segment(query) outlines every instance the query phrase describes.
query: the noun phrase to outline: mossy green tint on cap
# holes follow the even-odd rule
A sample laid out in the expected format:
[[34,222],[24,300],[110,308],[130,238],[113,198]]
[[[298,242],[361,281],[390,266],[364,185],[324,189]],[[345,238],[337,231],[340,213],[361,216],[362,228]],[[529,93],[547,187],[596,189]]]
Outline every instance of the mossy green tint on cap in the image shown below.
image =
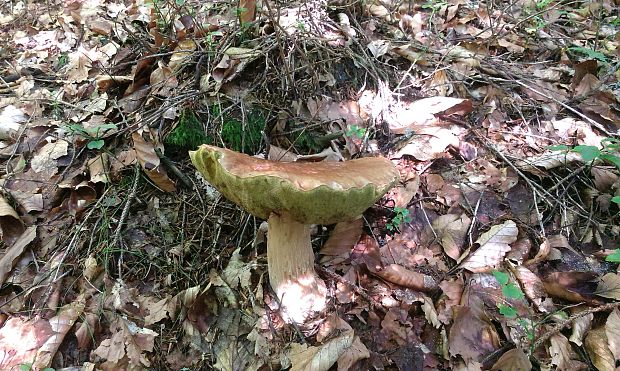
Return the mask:
[[226,149],[203,144],[198,150],[190,152],[190,157],[194,165],[211,185],[217,188],[224,196],[257,217],[267,220],[271,213],[287,212],[294,219],[302,223],[315,224],[331,224],[356,218],[379,199],[392,187],[399,177],[398,171],[390,161],[382,157],[370,157],[341,162],[279,162],[260,159]]

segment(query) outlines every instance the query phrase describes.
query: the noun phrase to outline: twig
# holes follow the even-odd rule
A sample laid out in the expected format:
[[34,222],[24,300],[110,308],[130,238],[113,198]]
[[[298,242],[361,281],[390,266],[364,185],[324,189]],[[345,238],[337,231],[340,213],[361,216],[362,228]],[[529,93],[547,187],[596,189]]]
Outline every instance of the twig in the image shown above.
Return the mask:
[[325,274],[331,278],[347,285],[352,288],[354,292],[367,301],[376,309],[383,311],[385,311],[381,304],[364,292],[362,288],[357,285],[334,272],[331,271],[315,263],[315,269],[321,273]]
[[577,319],[590,314],[603,311],[611,310],[615,308],[620,307],[620,302],[613,302],[594,308],[589,309],[571,316],[567,319],[559,323],[555,326],[549,331],[542,335],[531,347],[530,352],[531,353],[535,350],[542,345],[554,335],[561,331]]
[[[136,196],[140,175],[140,165],[136,163],[135,167],[134,180],[131,191],[127,199],[116,228],[111,246],[115,246],[120,243],[121,238],[121,234],[122,228],[124,223],[127,218],[131,204],[133,200]],[[118,261],[118,277],[122,280],[122,269],[121,271],[123,256],[123,249],[120,245],[120,255]]]
[[165,166],[182,182],[185,187],[189,189],[193,189],[193,185],[191,181],[168,157],[163,154],[159,148],[155,148],[155,152]]

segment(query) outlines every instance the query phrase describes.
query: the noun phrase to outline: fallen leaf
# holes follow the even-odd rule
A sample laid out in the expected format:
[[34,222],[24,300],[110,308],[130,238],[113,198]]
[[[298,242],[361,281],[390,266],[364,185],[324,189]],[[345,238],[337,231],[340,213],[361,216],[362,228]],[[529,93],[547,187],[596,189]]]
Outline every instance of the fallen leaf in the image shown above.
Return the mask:
[[13,105],[5,106],[0,114],[0,140],[15,140],[18,133],[21,128],[23,123],[27,121],[27,117],[23,111]]
[[13,244],[8,247],[0,259],[0,285],[3,284],[11,271],[17,259],[23,252],[26,247],[33,241],[37,234],[37,226],[31,226],[21,234]]
[[572,351],[571,346],[568,340],[564,335],[560,334],[554,334],[550,339],[549,353],[551,357],[551,363],[557,367],[557,370],[571,370],[572,361],[571,357]]
[[57,159],[68,154],[68,142],[64,140],[58,140],[56,141],[47,143],[37,151],[37,154],[32,159],[30,164],[32,169],[35,173],[43,173],[49,176],[54,175],[57,171]]
[[48,321],[37,316],[33,318],[29,319],[25,317],[10,317],[3,325],[0,329],[0,353],[2,356],[0,359],[0,370],[18,370],[20,365],[32,363],[32,361],[36,359],[36,355],[41,346],[55,334]]
[[610,314],[607,319],[605,325],[605,330],[606,336],[608,340],[608,346],[616,361],[620,361],[620,311],[616,307]]
[[532,365],[528,357],[521,348],[516,348],[508,351],[503,354],[495,363],[490,370],[497,371],[526,371],[532,369]]
[[493,226],[489,231],[481,235],[475,243],[481,246],[473,253],[466,258],[461,265],[461,267],[475,273],[488,272],[496,267],[503,259],[505,254],[511,250],[510,244],[517,240],[518,230],[517,226],[511,219],[502,224]]
[[608,341],[604,327],[599,327],[589,331],[584,342],[584,347],[590,357],[593,365],[599,370],[615,370],[615,359],[608,345]]
[[0,230],[2,234],[2,239],[6,245],[10,246],[14,244],[14,243],[24,231],[24,226],[20,218],[16,212],[3,196],[0,195]]
[[618,300],[620,301],[620,274],[608,273],[601,278],[598,284],[596,291],[596,295],[611,299]]
[[305,344],[292,343],[288,355],[292,365],[290,371],[328,371],[338,360],[345,351],[350,348],[353,343],[354,335],[354,331],[350,330],[324,344],[317,346],[309,346]]
[[396,134],[405,134],[408,129],[413,131],[416,126],[421,128],[432,124],[436,124],[438,120],[436,115],[441,114],[446,115],[457,114],[464,115],[472,111],[473,108],[471,100],[457,98],[436,96],[436,97],[424,98],[411,103],[402,103],[393,108],[392,116],[389,122],[389,127],[392,132]]
[[137,158],[146,174],[158,187],[167,192],[176,192],[176,187],[174,183],[167,175],[165,169],[161,166],[161,162],[159,157],[155,151],[155,147],[150,143],[144,140],[141,134],[137,132],[133,132],[132,137]]
[[439,242],[448,256],[456,261],[461,254],[461,248],[463,247],[465,240],[471,221],[465,214],[448,214],[440,216],[432,222],[433,229],[439,238]]
[[109,169],[109,159],[108,154],[104,152],[105,153],[101,153],[94,158],[88,161],[87,165],[89,170],[90,177],[91,183],[108,183],[109,181],[108,173]]
[[466,362],[471,361],[480,361],[487,355],[499,348],[499,338],[492,323],[485,319],[475,314],[475,312],[468,307],[460,305],[457,309],[453,324],[450,329],[449,338],[449,352],[451,356],[460,355]]
[[597,273],[591,272],[567,271],[569,272],[555,272],[550,274],[543,278],[545,290],[550,296],[566,300],[577,303],[584,302],[596,304],[602,303],[594,297],[596,289],[596,285]]
[[51,366],[54,357],[68,332],[73,326],[76,320],[82,315],[85,306],[83,297],[79,297],[72,302],[62,307],[59,311],[57,315],[49,319],[49,322],[52,332],[51,336],[43,343],[37,352],[32,365],[33,369],[44,369]]
[[352,221],[340,222],[335,226],[328,239],[318,253],[322,256],[320,262],[325,265],[331,266],[339,264],[349,258],[353,247],[361,237],[363,226],[363,219],[360,218]]
[[[569,339],[570,341],[579,346],[583,346],[583,340],[588,331],[591,329],[594,316],[592,313],[590,313],[575,319],[573,323],[572,333]],[[575,314],[585,310],[585,308],[581,308],[577,307],[571,314]]]
[[437,283],[433,277],[410,270],[398,264],[390,264],[381,269],[373,272],[373,273],[389,282],[402,286],[425,292],[436,290],[438,288]]

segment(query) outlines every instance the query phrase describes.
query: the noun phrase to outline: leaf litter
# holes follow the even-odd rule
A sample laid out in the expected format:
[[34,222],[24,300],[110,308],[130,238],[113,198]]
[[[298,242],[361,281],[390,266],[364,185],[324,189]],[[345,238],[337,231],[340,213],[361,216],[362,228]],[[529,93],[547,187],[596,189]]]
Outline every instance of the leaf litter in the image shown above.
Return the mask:
[[[619,292],[618,250],[620,190],[618,131],[619,107],[617,3],[607,1],[569,6],[560,3],[502,2],[351,3],[333,2],[287,3],[243,1],[238,7],[223,2],[171,1],[98,2],[26,2],[0,6],[0,79],[0,232],[0,334],[1,368],[80,367],[84,369],[175,368],[337,370],[362,369],[480,369],[581,368],[614,369],[620,360],[618,320]],[[331,295],[328,310],[313,326],[285,324],[269,285],[260,223],[214,193],[188,164],[187,149],[169,142],[189,111],[198,116],[198,129],[210,143],[284,161],[332,161],[381,154],[394,161],[403,181],[358,220],[313,229],[319,269]],[[252,129],[258,116],[262,127]]]

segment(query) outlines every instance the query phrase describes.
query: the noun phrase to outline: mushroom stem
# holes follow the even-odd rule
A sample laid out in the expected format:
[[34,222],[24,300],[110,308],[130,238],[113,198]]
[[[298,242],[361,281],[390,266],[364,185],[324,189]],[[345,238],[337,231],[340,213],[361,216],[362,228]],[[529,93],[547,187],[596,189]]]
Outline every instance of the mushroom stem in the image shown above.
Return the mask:
[[285,320],[302,323],[315,312],[319,312],[325,309],[326,299],[326,290],[324,282],[316,276],[314,268],[314,256],[311,244],[310,225],[297,222],[286,213],[278,214],[272,213],[268,220],[267,247],[268,268],[270,283],[281,304],[281,311]]

